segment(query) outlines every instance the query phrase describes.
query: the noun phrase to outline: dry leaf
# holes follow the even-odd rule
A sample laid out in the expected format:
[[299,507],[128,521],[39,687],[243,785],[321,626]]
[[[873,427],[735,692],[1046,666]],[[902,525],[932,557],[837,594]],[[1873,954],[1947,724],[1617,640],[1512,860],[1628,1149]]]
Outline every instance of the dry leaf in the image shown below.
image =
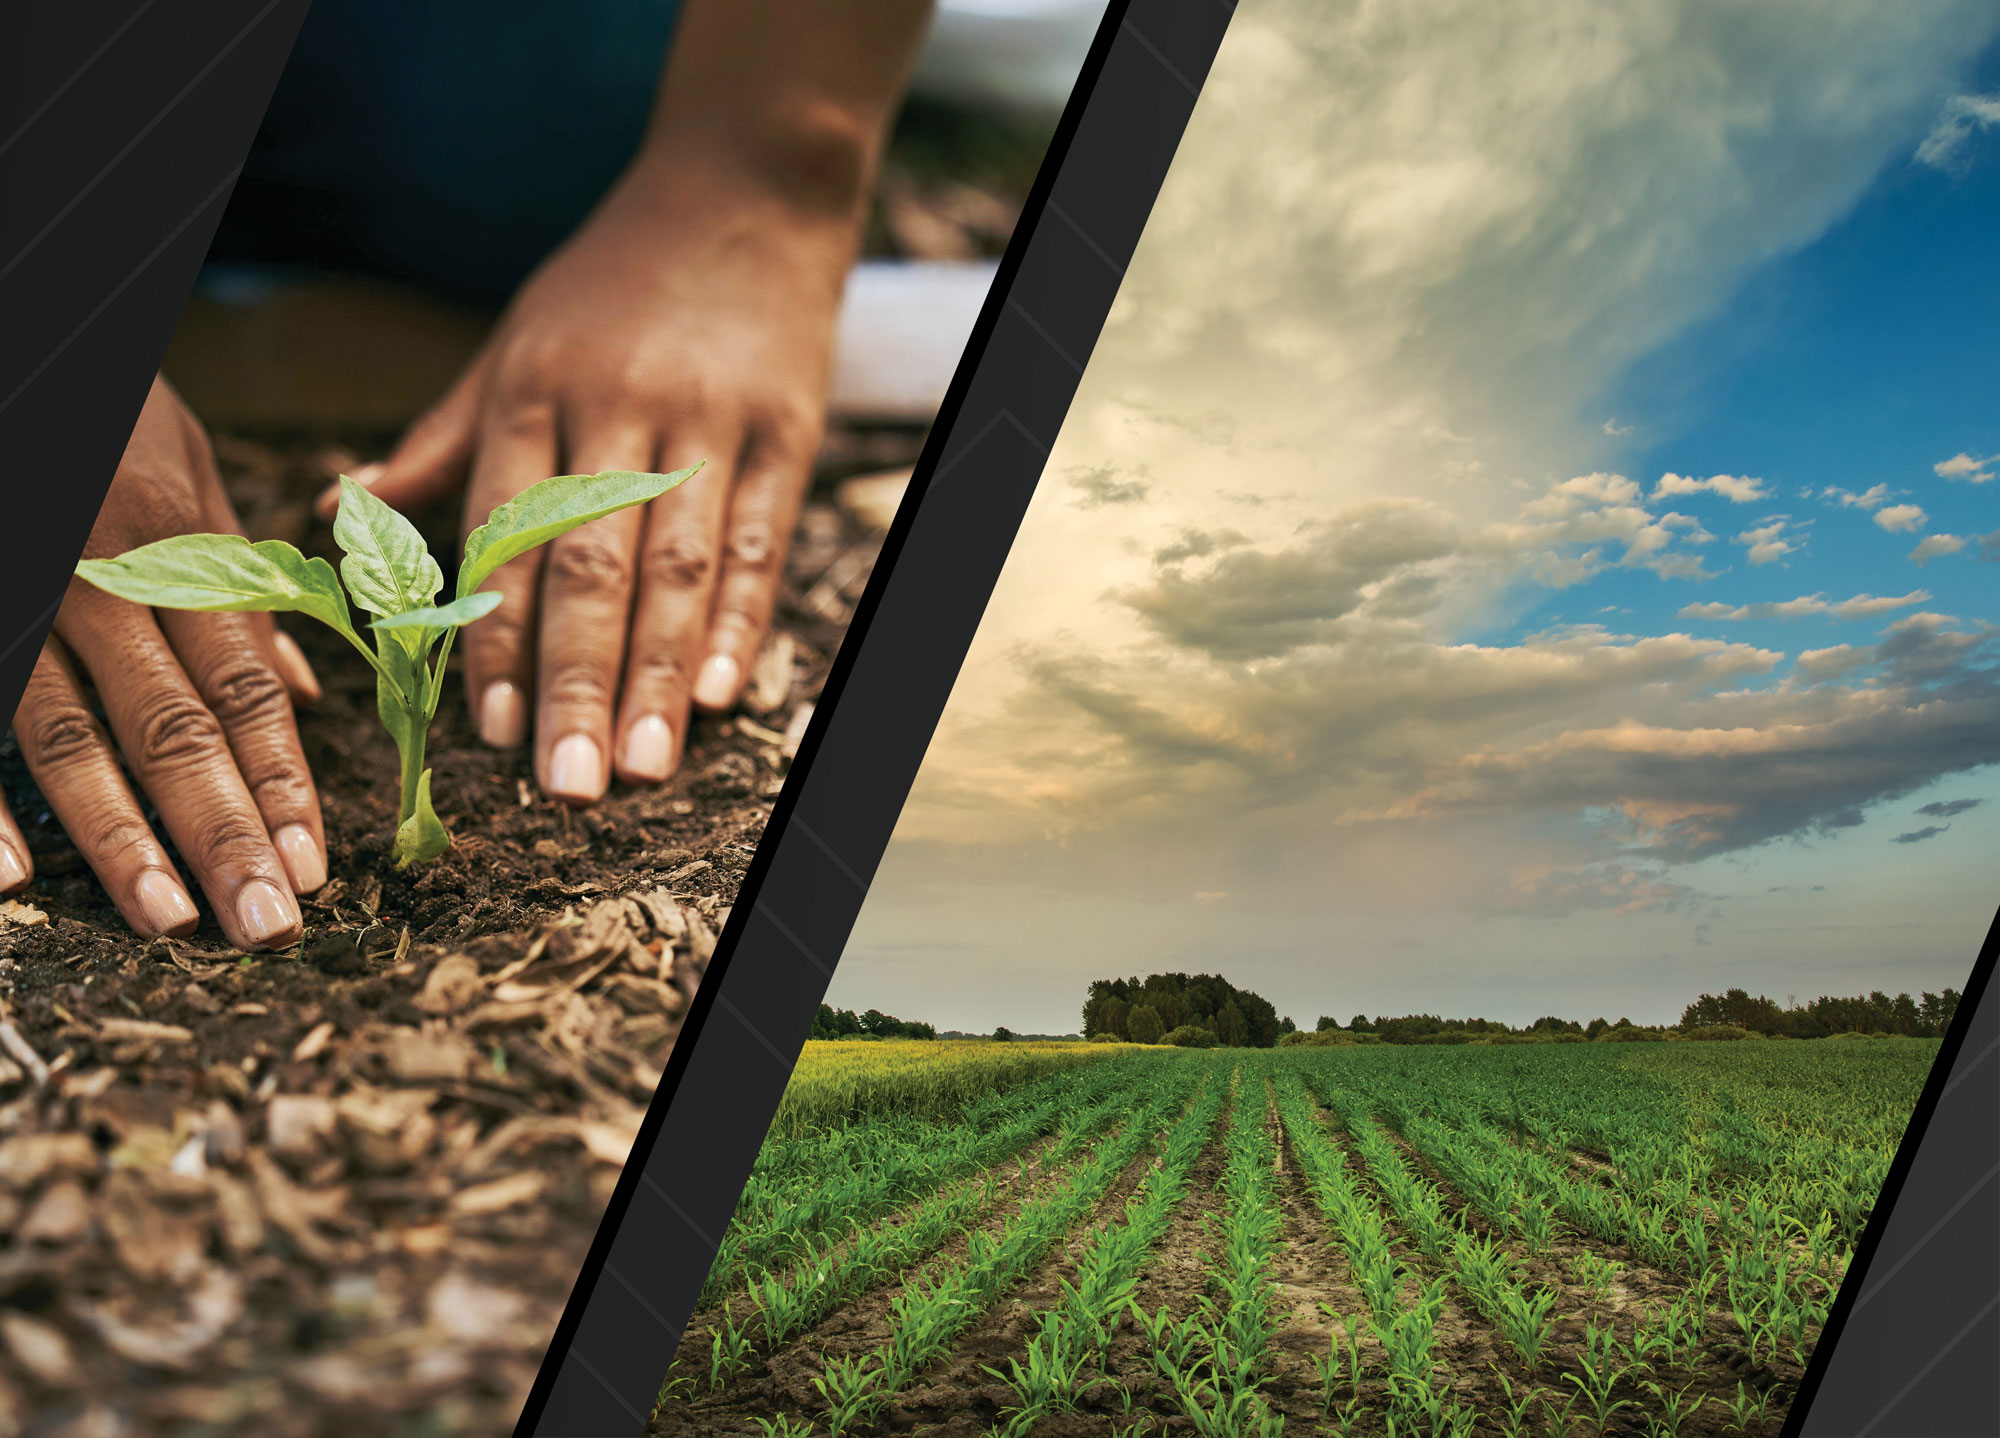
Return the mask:
[[113,1042],[162,1043],[186,1043],[194,1040],[192,1032],[181,1026],[143,1020],[106,1017],[97,1020],[97,1031],[103,1039]]
[[336,1131],[336,1111],[333,1102],[323,1097],[308,1095],[276,1095],[267,1104],[265,1118],[266,1140],[272,1150],[289,1158],[309,1159],[319,1154]]
[[89,1138],[82,1133],[48,1133],[23,1135],[0,1142],[0,1185],[21,1189],[32,1187],[49,1178],[61,1175],[82,1175],[96,1172],[100,1167],[99,1156]]
[[454,954],[441,959],[428,976],[422,991],[414,1002],[419,1011],[434,1015],[444,1015],[460,1011],[478,997],[484,986],[478,961],[464,954]]
[[335,1032],[335,1025],[330,1021],[324,1021],[316,1026],[302,1038],[291,1054],[294,1063],[306,1063],[319,1056],[327,1047]]
[[21,900],[8,900],[0,903],[0,927],[36,927],[48,925],[49,919],[45,912]]
[[450,1206],[454,1216],[462,1218],[486,1215],[534,1201],[540,1197],[546,1185],[545,1175],[534,1171],[522,1171],[462,1190],[453,1196]]
[[15,1310],[0,1310],[0,1339],[19,1365],[47,1387],[67,1390],[78,1385],[82,1376],[69,1340],[61,1331],[48,1323]]
[[473,1046],[463,1035],[452,1032],[428,1033],[404,1030],[392,1035],[386,1054],[387,1065],[394,1077],[405,1083],[427,1083],[460,1081],[468,1075],[477,1056]]
[[751,705],[761,712],[768,713],[781,707],[789,701],[794,683],[797,646],[791,635],[779,630],[766,641],[754,665],[749,697]]

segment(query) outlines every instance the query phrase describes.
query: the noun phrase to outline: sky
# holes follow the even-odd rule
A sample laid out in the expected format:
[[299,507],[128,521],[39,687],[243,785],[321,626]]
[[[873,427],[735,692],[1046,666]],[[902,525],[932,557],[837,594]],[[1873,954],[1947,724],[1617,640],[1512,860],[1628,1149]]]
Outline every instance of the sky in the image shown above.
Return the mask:
[[1780,998],[1963,985],[2000,889],[1991,879],[2000,827],[2000,277],[2000,12],[1985,4],[1670,3],[1242,0],[837,973],[828,1001],[970,1030],[1074,1031],[1089,979],[1171,970],[1221,972],[1299,1021],[1414,1012],[1672,1021],[1695,994],[1736,984]]

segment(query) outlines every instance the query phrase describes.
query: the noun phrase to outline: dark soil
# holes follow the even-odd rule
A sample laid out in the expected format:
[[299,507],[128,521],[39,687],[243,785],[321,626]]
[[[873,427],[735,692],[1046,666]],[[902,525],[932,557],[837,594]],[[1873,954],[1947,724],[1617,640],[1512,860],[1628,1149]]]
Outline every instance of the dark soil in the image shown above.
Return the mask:
[[[527,757],[478,745],[462,703],[447,699],[431,738],[435,801],[457,842],[438,863],[401,875],[386,861],[397,793],[396,752],[375,716],[371,670],[319,626],[287,625],[316,665],[326,697],[301,717],[302,738],[321,790],[333,878],[306,906],[307,936],[284,955],[241,955],[209,921],[186,943],[133,937],[50,815],[8,742],[0,775],[34,856],[38,878],[20,906],[0,912],[0,1435],[277,1435],[498,1433],[510,1429],[772,804],[881,540],[834,501],[838,479],[912,464],[921,430],[835,432],[793,550],[777,632],[741,713],[696,723],[680,773],[655,791],[617,788],[596,808],[571,812],[536,793]],[[250,533],[326,553],[330,539],[308,510],[318,488],[387,438],[238,437],[218,443],[227,481]],[[441,553],[452,516],[430,516]]]

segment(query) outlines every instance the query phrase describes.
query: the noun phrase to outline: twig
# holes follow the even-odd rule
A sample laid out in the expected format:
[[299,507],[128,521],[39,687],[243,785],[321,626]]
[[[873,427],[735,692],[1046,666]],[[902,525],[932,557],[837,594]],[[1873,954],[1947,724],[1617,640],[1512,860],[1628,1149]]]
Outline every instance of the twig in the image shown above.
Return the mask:
[[47,1085],[51,1075],[51,1068],[28,1043],[10,1022],[0,1021],[0,1047],[29,1073],[38,1088]]

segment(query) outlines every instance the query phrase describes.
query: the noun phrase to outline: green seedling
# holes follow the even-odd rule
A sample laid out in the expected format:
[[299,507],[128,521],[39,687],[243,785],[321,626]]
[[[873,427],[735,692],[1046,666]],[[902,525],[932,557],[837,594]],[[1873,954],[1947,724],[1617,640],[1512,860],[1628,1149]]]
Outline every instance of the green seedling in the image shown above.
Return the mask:
[[[364,487],[344,475],[334,537],[344,554],[337,576],[332,564],[276,539],[253,543],[240,535],[196,534],[172,536],[109,559],[82,560],[75,572],[98,589],[148,607],[180,610],[300,613],[324,623],[354,646],[377,673],[378,715],[397,745],[401,761],[401,795],[392,855],[398,867],[438,858],[450,844],[449,836],[434,810],[424,755],[428,728],[436,713],[455,632],[491,612],[502,596],[479,587],[504,564],[593,519],[655,499],[694,475],[698,466],[665,475],[619,471],[548,478],[494,509],[466,541],[453,600],[438,605],[444,575],[414,525]],[[371,615],[372,649],[351,622],[350,603]]]

